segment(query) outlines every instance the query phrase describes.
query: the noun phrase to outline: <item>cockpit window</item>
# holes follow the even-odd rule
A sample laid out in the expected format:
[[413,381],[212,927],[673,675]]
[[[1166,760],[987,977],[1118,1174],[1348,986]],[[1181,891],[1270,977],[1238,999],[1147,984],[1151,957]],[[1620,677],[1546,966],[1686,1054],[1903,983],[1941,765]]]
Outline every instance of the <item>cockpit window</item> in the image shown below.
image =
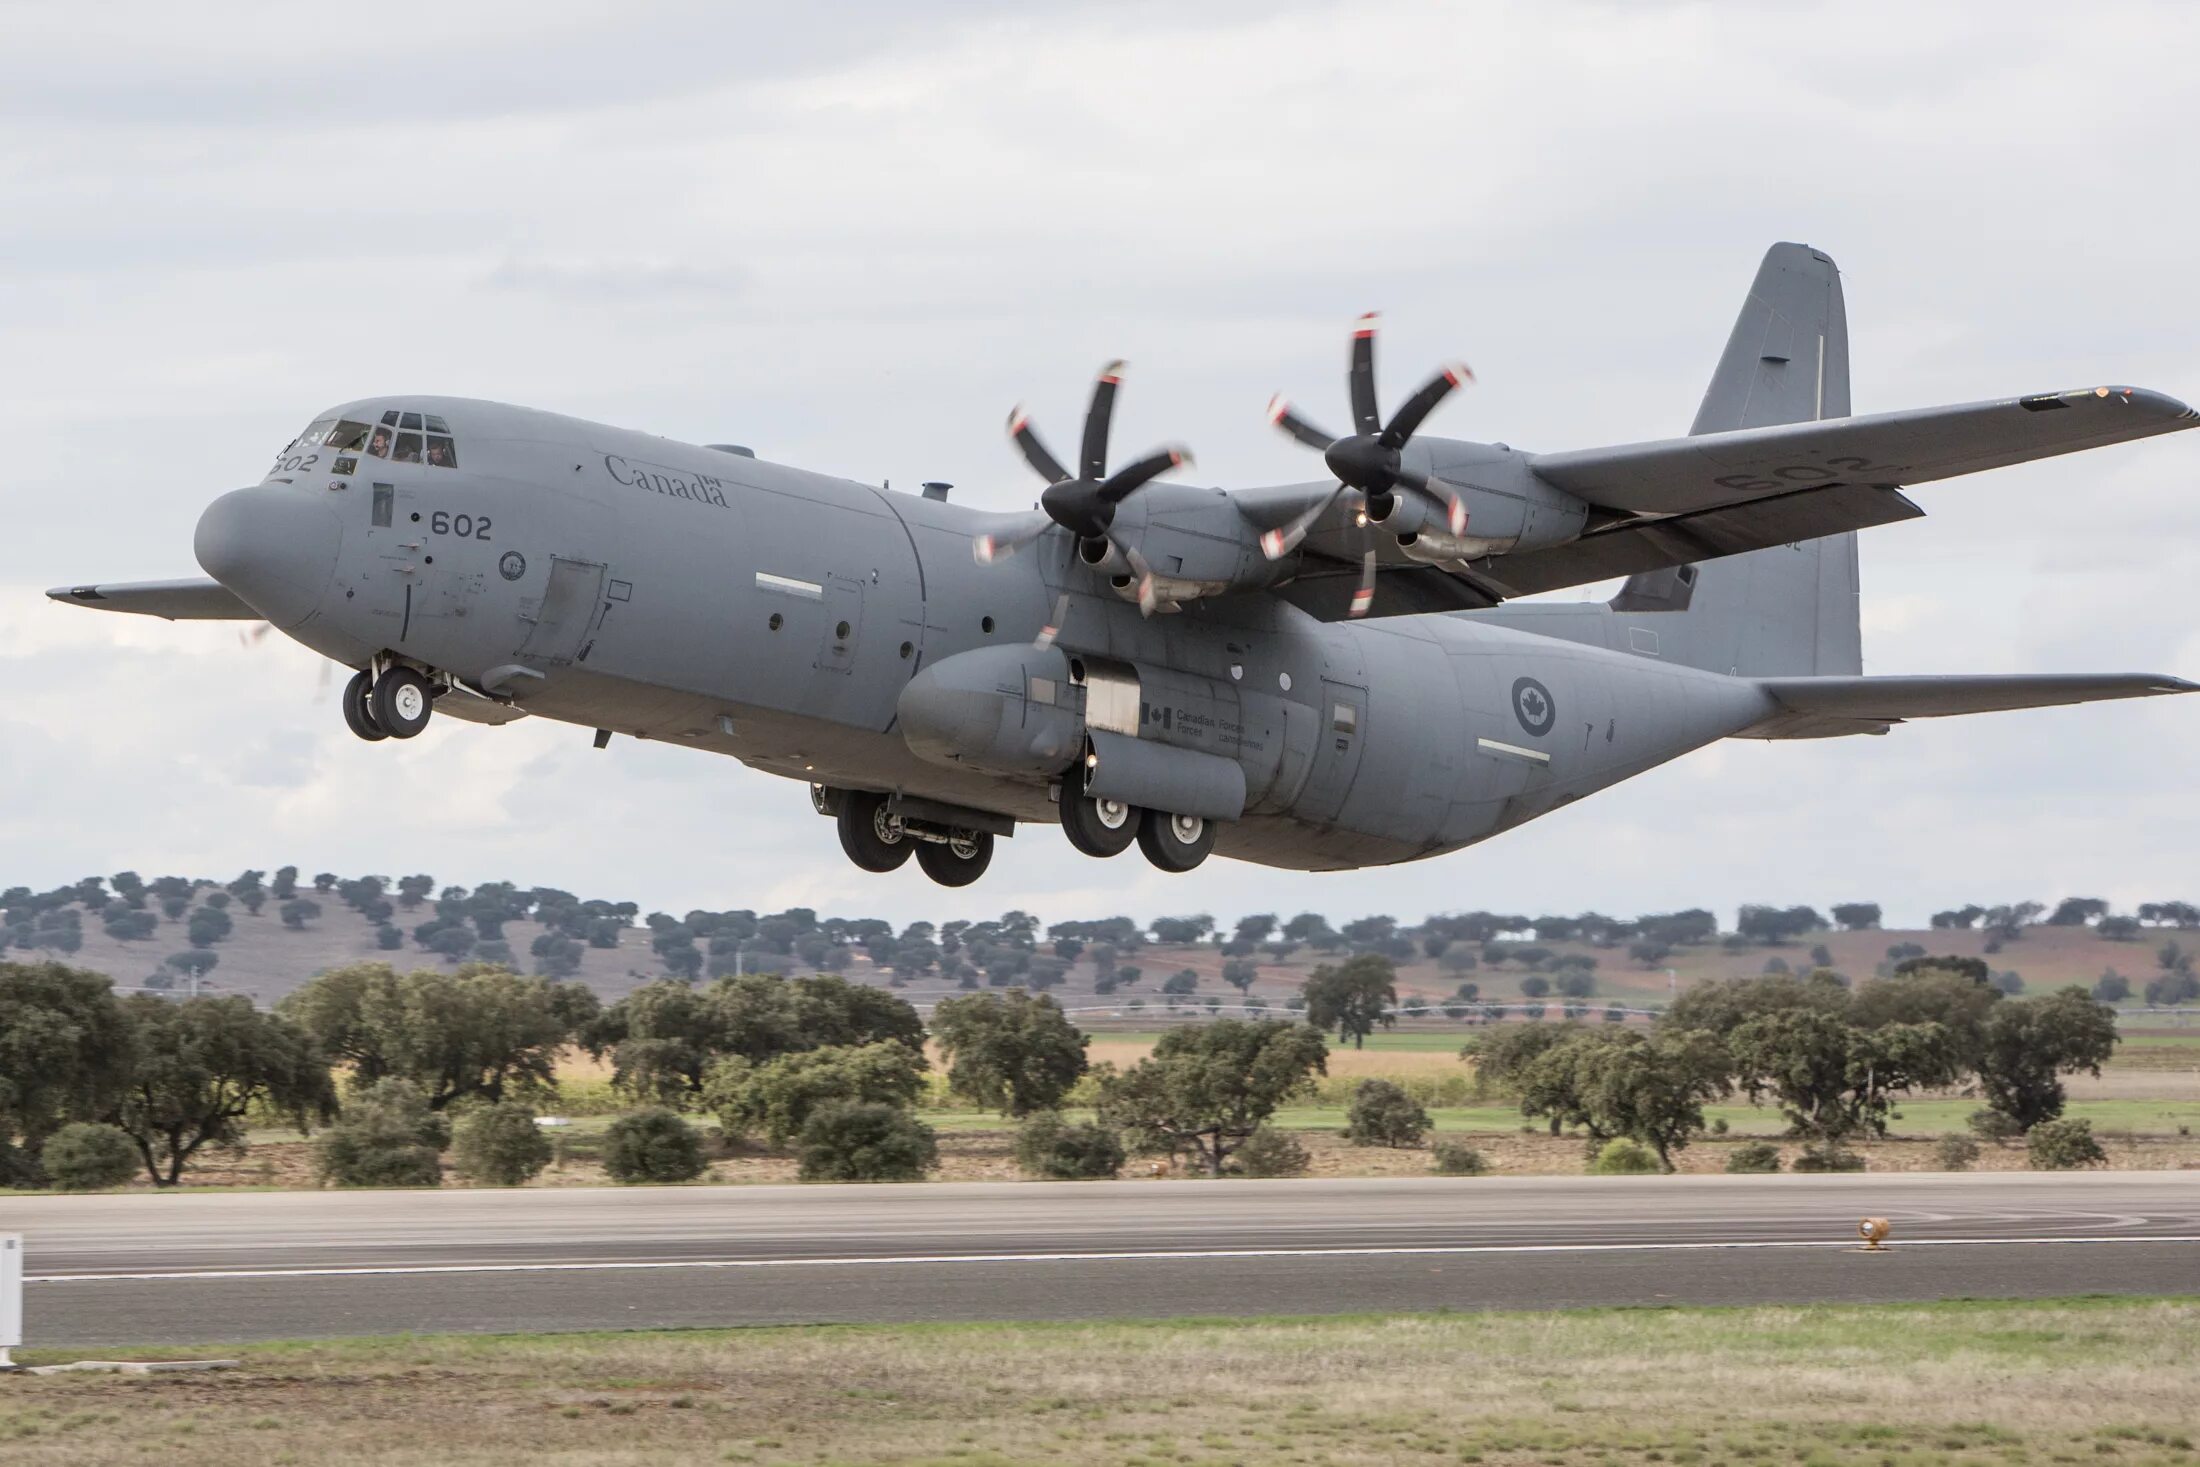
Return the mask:
[[316,420],[291,443],[290,448],[310,447],[320,445],[329,429],[333,426],[336,420],[330,419]]
[[324,441],[326,446],[339,453],[357,453],[367,444],[369,432],[368,424],[349,420],[340,420],[328,431]]
[[380,421],[383,425],[393,427],[397,426],[400,411],[394,409],[383,412]]
[[457,461],[454,442],[450,437],[431,434],[426,438],[426,461],[430,466],[447,467],[457,467]]
[[425,418],[426,430],[431,433],[448,435],[451,431],[444,420],[437,415],[427,414]]
[[389,454],[392,435],[390,429],[384,426],[377,426],[373,431],[365,450],[369,455],[379,458],[386,458]]
[[363,454],[373,458],[445,468],[457,468],[459,461],[455,438],[443,416],[394,408],[383,411],[376,422],[346,419],[322,419],[310,426],[294,446],[324,446],[338,454]]
[[[422,442],[420,433],[401,432],[396,435],[391,455],[392,461],[404,463],[419,463],[422,459]],[[406,416],[418,418],[414,413]]]
[[418,430],[422,428],[421,413],[408,411],[402,414],[399,426],[405,429]]

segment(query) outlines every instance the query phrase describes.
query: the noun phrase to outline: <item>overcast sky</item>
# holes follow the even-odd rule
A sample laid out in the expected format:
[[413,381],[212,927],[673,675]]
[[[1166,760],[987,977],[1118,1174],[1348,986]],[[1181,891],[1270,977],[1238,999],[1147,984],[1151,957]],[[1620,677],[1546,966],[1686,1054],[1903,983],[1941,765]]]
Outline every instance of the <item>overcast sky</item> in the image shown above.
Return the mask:
[[[383,4],[343,16],[286,6],[18,4],[0,24],[0,886],[135,868],[225,877],[246,866],[520,880],[672,909],[789,906],[896,917],[1262,911],[1610,910],[1876,899],[1904,919],[1967,900],[2200,898],[2200,698],[1941,721],[1870,739],[1717,746],[1476,849],[1407,867],[1315,877],[1216,860],[1187,877],[1075,856],[1053,828],[1026,829],[970,892],[854,873],[800,787],[709,756],[534,722],[495,731],[441,721],[411,744],[364,745],[346,733],[316,656],[278,638],[89,613],[42,600],[50,584],[197,574],[190,534],[206,501],[245,482],[322,406],[371,394],[432,391],[518,401],[874,481],[953,480],[959,501],[1020,509],[1036,487],[999,432],[1019,398],[1066,440],[1096,364],[1129,358],[1119,442],[1190,441],[1206,477],[1234,486],[1304,478],[1306,458],[1261,419],[1275,389],[1335,416],[1350,318],[1381,308],[1390,392],[1455,356],[1480,374],[1430,431],[1553,451],[1683,432],[1766,244],[1803,239],[1844,267],[1858,413],[2127,380],[2200,400],[2198,8],[2165,6],[1067,5]],[[2200,671],[2200,433],[1922,487],[1928,519],[1866,533],[1863,562],[1867,672]]]

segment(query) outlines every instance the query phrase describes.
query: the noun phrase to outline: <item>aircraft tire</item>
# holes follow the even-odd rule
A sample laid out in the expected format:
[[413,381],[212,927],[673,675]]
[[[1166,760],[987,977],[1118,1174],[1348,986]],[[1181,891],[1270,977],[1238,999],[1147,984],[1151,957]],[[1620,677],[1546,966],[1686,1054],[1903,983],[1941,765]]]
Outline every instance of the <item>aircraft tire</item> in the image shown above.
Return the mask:
[[372,677],[370,672],[360,671],[347,683],[342,696],[342,713],[347,726],[360,740],[381,741],[389,736],[375,721],[371,707]]
[[903,831],[898,820],[885,812],[886,795],[871,792],[847,791],[842,794],[836,824],[843,851],[858,868],[875,873],[893,872],[908,860],[916,843]]
[[1215,822],[1148,809],[1139,823],[1137,839],[1142,851],[1155,867],[1171,873],[1187,872],[1202,864],[1213,847],[1217,829]]
[[375,724],[390,736],[402,739],[414,737],[426,728],[432,713],[432,692],[426,680],[408,668],[392,667],[375,681],[369,705]]
[[1121,854],[1137,839],[1141,813],[1137,808],[1121,802],[1100,802],[1084,795],[1081,782],[1073,772],[1063,778],[1059,803],[1060,818],[1065,835],[1074,848],[1085,855],[1104,858]]
[[938,884],[949,887],[963,887],[975,882],[988,869],[996,839],[987,831],[958,836],[945,843],[925,842],[917,846],[916,854],[918,862],[925,874]]

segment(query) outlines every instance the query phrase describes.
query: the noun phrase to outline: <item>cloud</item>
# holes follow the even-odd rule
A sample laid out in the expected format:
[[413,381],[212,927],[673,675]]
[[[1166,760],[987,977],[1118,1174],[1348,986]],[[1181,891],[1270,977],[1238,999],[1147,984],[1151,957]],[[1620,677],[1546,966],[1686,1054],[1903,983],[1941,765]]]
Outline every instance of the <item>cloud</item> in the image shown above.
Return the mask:
[[[522,401],[872,481],[952,480],[963,503],[1021,508],[1036,487],[998,435],[1012,401],[1069,425],[1098,362],[1129,356],[1119,442],[1192,441],[1204,475],[1233,486],[1301,479],[1310,463],[1259,416],[1278,388],[1335,419],[1347,321],[1380,307],[1387,392],[1458,356],[1480,375],[1431,430],[1546,450],[1661,436],[1685,426],[1765,243],[1805,237],[1845,265],[1860,412],[2117,380],[2200,394],[2200,332],[2185,279],[2200,200],[2175,174],[2176,144],[2200,119],[2182,57],[2200,45],[2200,16],[2152,6],[2002,7],[1989,31],[1961,12],[1885,8],[1372,4],[1199,7],[398,6],[365,34],[315,34],[286,9],[205,17],[168,6],[27,10],[0,61],[0,244],[11,264],[0,290],[0,788],[11,881],[54,882],[127,864],[214,873],[285,863],[541,882],[672,907],[801,904],[899,917],[1127,911],[1558,909],[1878,899],[1899,913],[2074,889],[2151,900],[2191,865],[2200,744],[2182,700],[1915,725],[1879,739],[1713,749],[1456,857],[1379,871],[1311,877],[1216,861],[1189,879],[1076,857],[1050,828],[1023,830],[973,891],[854,874],[799,786],[703,755],[534,722],[493,730],[438,725],[408,746],[351,741],[300,648],[46,604],[37,592],[73,580],[190,574],[194,519],[330,402],[413,388]],[[1867,655],[1872,672],[2153,668],[2200,674],[2200,462],[2176,437],[1919,489],[1930,518],[1866,536]]]

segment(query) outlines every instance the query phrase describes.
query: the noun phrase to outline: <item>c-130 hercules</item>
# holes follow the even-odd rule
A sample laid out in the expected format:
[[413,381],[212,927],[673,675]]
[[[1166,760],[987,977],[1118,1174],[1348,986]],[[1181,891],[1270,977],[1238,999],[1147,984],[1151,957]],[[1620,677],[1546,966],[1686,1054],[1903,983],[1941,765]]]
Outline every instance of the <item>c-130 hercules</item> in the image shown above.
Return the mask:
[[[1447,368],[1383,421],[1374,384],[1372,318],[1352,338],[1349,435],[1334,439],[1278,400],[1270,417],[1325,459],[1324,478],[1233,493],[1162,480],[1185,456],[1169,449],[1107,472],[1115,367],[1100,376],[1077,458],[1064,467],[1016,413],[1010,433],[1048,484],[1037,512],[1006,516],[764,462],[731,445],[697,446],[495,402],[408,396],[354,402],[321,414],[257,485],[218,497],[198,521],[194,550],[210,580],[67,587],[55,599],[176,619],[260,619],[356,672],[343,703],[361,738],[414,737],[437,710],[483,724],[535,716],[708,750],[807,784],[857,866],[887,872],[909,858],[950,887],[974,881],[1018,822],[1058,821],[1079,851],[1117,856],[1135,842],[1156,867],[1188,872],[1213,852],[1284,868],[1342,869],[1419,859],[1471,845],[1716,740],[1882,733],[1901,720],[2196,690],[2192,682],[2150,675],[1861,677],[1856,530],[1922,515],[1902,486],[2195,426],[2200,414],[2163,395],[2123,385],[1851,418],[1846,322],[1838,270],[1823,252],[1783,243],[1767,252],[1688,438],[1546,455],[1417,432],[1465,369]],[[1501,605],[1514,597],[1624,576],[1624,588],[1603,604]]]

